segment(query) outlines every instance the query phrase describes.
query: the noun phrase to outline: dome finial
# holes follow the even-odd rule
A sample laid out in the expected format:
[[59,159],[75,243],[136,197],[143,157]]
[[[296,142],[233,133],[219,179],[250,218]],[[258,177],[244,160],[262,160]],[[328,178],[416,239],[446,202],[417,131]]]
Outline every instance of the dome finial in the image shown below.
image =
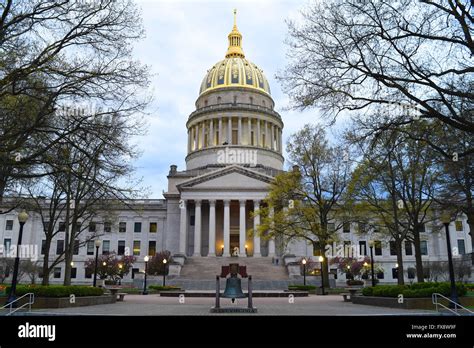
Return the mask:
[[234,14],[234,25],[232,30],[230,34],[228,35],[229,45],[225,58],[234,57],[239,57],[244,58],[245,56],[242,49],[241,44],[242,40],[242,36],[239,31],[238,32],[236,21],[237,11],[235,8],[233,12]]

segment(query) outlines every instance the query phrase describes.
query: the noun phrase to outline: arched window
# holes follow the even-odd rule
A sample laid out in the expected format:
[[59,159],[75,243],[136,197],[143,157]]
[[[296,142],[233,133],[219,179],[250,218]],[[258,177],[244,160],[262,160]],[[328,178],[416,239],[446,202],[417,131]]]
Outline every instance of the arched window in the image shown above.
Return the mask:
[[249,97],[250,104],[253,104],[253,97]]
[[236,104],[237,102],[237,96],[234,96],[233,99],[233,103]]
[[219,96],[218,98],[217,96],[217,103],[220,104],[221,103],[221,99],[223,99]]
[[204,106],[208,106],[208,100],[205,100],[204,102]]

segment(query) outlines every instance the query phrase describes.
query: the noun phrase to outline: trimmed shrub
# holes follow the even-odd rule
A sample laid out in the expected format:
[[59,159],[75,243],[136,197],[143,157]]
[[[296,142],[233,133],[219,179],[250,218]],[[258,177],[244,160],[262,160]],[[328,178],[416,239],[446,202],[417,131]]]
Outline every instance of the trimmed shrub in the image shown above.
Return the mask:
[[[405,297],[408,298],[431,297],[433,293],[439,293],[445,296],[449,296],[451,291],[450,288],[450,283],[436,283],[429,282],[425,283],[417,283],[410,285],[378,285],[374,287],[367,287],[361,290],[364,296],[392,297],[396,297],[401,294]],[[457,283],[456,286],[458,296],[464,296],[467,292],[466,286],[461,283]]]
[[[37,285],[17,285],[16,290],[16,296],[20,296],[24,295],[28,293],[33,293],[37,297],[69,297],[71,294],[77,297],[90,296],[98,296],[103,295],[104,290],[102,288],[89,286],[82,286],[76,285],[72,286],[52,285],[47,286]],[[9,285],[6,290],[6,293],[9,293],[10,289]]]
[[312,285],[289,285],[288,288],[288,290],[295,290],[308,291],[315,290],[316,288],[316,286]]

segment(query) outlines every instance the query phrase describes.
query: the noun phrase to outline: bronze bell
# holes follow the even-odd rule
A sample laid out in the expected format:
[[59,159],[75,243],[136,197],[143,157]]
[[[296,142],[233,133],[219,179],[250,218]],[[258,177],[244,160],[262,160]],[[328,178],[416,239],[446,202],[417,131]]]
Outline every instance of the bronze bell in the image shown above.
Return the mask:
[[231,277],[226,279],[226,287],[224,293],[221,297],[227,298],[231,298],[233,303],[235,302],[235,298],[245,298],[246,296],[243,292],[241,286],[241,279],[237,277]]

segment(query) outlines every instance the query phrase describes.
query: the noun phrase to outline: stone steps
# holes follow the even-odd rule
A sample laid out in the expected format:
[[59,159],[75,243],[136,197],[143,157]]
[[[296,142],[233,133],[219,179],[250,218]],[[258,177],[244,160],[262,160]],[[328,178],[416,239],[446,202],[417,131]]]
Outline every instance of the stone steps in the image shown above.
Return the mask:
[[243,266],[247,266],[247,274],[251,275],[254,280],[278,280],[287,281],[289,278],[285,267],[278,265],[272,263],[272,258],[258,258],[220,257],[189,257],[186,261],[184,266],[181,271],[180,275],[176,280],[184,279],[191,280],[204,280],[215,281],[215,276],[220,274],[222,265],[223,266],[229,265],[231,263],[237,263]]

